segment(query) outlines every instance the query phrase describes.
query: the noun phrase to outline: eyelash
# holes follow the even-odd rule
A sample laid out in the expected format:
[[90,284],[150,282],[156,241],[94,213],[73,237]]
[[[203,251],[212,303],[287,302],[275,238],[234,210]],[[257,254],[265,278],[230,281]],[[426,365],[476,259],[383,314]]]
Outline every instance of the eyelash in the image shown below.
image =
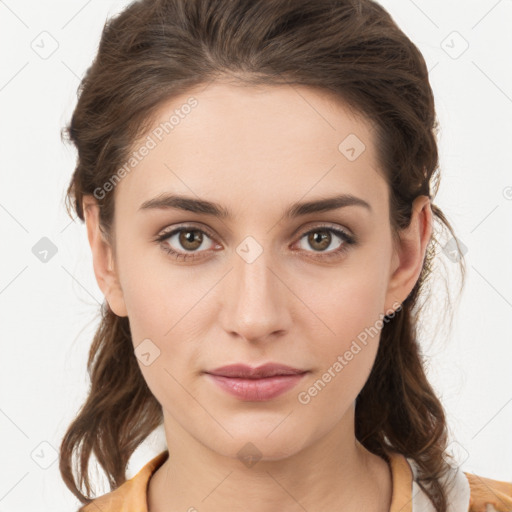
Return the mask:
[[[357,238],[350,235],[341,229],[326,225],[318,226],[303,233],[299,238],[299,240],[312,233],[319,231],[325,231],[333,233],[337,236],[342,239],[344,243],[338,248],[327,253],[317,252],[315,258],[322,260],[326,260],[339,257],[343,254],[352,246],[357,244]],[[171,248],[168,244],[164,244],[163,242],[177,233],[189,231],[199,232],[213,239],[213,237],[209,232],[194,226],[189,226],[185,225],[168,232],[165,232],[157,236],[154,241],[160,244],[163,250],[177,260],[181,259],[188,261],[202,257],[195,254],[197,253],[180,253]]]

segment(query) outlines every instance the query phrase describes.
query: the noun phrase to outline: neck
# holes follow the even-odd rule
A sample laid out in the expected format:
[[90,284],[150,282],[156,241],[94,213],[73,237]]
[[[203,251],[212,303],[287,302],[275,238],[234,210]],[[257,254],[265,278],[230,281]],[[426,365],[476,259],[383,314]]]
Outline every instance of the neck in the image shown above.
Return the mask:
[[[255,445],[244,442],[237,443],[237,450],[229,456],[210,449],[199,442],[182,429],[180,425],[164,412],[164,419],[169,457],[150,479],[148,490],[148,500],[149,512],[201,511],[214,512],[229,510],[243,510],[247,512],[280,512],[284,510],[299,510],[350,511],[387,512],[390,506],[392,481],[388,465],[384,460],[365,449],[355,438],[353,428],[353,414],[319,439],[303,448],[298,447],[289,454],[285,454],[266,451],[260,442],[261,451]],[[242,457],[237,454],[241,447],[245,447],[246,453],[254,457]],[[346,425],[352,425],[351,431]]]

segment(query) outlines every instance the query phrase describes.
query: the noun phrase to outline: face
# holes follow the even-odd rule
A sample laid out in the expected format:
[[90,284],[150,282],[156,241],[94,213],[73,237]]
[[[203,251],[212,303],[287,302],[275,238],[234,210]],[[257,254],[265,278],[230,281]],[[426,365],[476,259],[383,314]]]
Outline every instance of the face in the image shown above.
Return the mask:
[[[421,267],[423,245],[401,265],[400,254],[393,245],[389,221],[388,186],[379,168],[371,124],[357,117],[340,102],[319,91],[304,87],[245,87],[214,82],[205,89],[195,89],[162,105],[154,125],[134,147],[140,158],[115,187],[114,253],[111,267],[102,269],[99,251],[95,255],[95,272],[113,312],[129,318],[134,347],[144,379],[164,410],[166,429],[196,440],[220,454],[234,457],[244,444],[251,441],[267,460],[287,456],[312,444],[348,420],[356,398],[369,376],[377,351],[383,316],[398,308],[413,287]],[[241,398],[225,391],[207,372],[235,362],[257,367],[271,361],[307,371],[280,395],[260,400]],[[347,195],[357,200],[340,202],[334,208],[314,209],[316,202]],[[213,202],[224,215],[217,215],[211,206],[193,207],[194,201]],[[171,203],[166,196],[188,197],[189,202]]]

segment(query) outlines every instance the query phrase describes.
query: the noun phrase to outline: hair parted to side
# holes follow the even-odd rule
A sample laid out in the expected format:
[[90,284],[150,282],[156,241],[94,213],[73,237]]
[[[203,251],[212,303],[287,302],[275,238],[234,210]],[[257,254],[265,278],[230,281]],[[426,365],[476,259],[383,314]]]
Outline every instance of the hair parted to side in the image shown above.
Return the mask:
[[[135,141],[147,131],[161,103],[196,86],[227,78],[239,84],[258,85],[290,84],[316,87],[333,94],[369,121],[375,129],[379,161],[389,185],[390,219],[394,237],[409,224],[413,200],[419,195],[435,196],[439,185],[437,123],[433,97],[423,56],[380,5],[371,0],[140,0],[106,22],[96,58],[80,84],[78,102],[65,133],[78,150],[77,164],[67,190],[66,205],[83,221],[82,197],[102,187],[126,160]],[[444,409],[426,377],[417,331],[428,280],[439,244],[435,225],[418,282],[391,321],[384,324],[374,367],[355,404],[355,436],[368,450],[385,458],[389,449],[413,459],[419,466],[419,481],[438,512],[446,512],[447,495],[439,480],[448,470],[446,448],[448,435]],[[105,301],[101,308],[101,322],[92,342],[87,366],[91,381],[89,396],[65,434],[60,448],[60,471],[65,484],[83,504],[93,499],[88,470],[92,452],[105,472],[112,490],[126,481],[126,468],[133,452],[163,420],[162,407],[149,390],[139,368],[133,348],[128,319],[115,316]],[[99,200],[101,228],[107,236],[111,231],[114,208],[114,193],[109,193]],[[433,217],[443,232],[448,231],[456,240],[453,229],[440,208],[432,204]],[[459,262],[464,283],[465,264],[461,254]],[[74,451],[78,457],[76,474],[72,468]]]

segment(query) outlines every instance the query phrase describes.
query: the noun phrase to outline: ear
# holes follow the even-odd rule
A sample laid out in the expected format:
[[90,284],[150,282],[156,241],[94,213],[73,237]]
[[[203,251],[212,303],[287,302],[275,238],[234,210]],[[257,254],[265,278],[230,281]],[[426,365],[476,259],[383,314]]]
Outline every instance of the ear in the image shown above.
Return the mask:
[[88,238],[92,253],[94,271],[98,285],[103,293],[112,311],[118,316],[122,317],[127,316],[126,306],[124,301],[123,294],[115,267],[114,253],[112,247],[100,229],[99,218],[99,206],[96,199],[90,195],[83,196],[83,208],[87,230]]
[[415,198],[412,205],[411,220],[409,226],[399,232],[400,236],[399,247],[395,247],[390,270],[390,278],[386,298],[386,306],[385,313],[396,309],[396,304],[404,302],[414,287],[420,275],[425,257],[426,249],[432,233],[432,214],[429,196],[422,195]]

